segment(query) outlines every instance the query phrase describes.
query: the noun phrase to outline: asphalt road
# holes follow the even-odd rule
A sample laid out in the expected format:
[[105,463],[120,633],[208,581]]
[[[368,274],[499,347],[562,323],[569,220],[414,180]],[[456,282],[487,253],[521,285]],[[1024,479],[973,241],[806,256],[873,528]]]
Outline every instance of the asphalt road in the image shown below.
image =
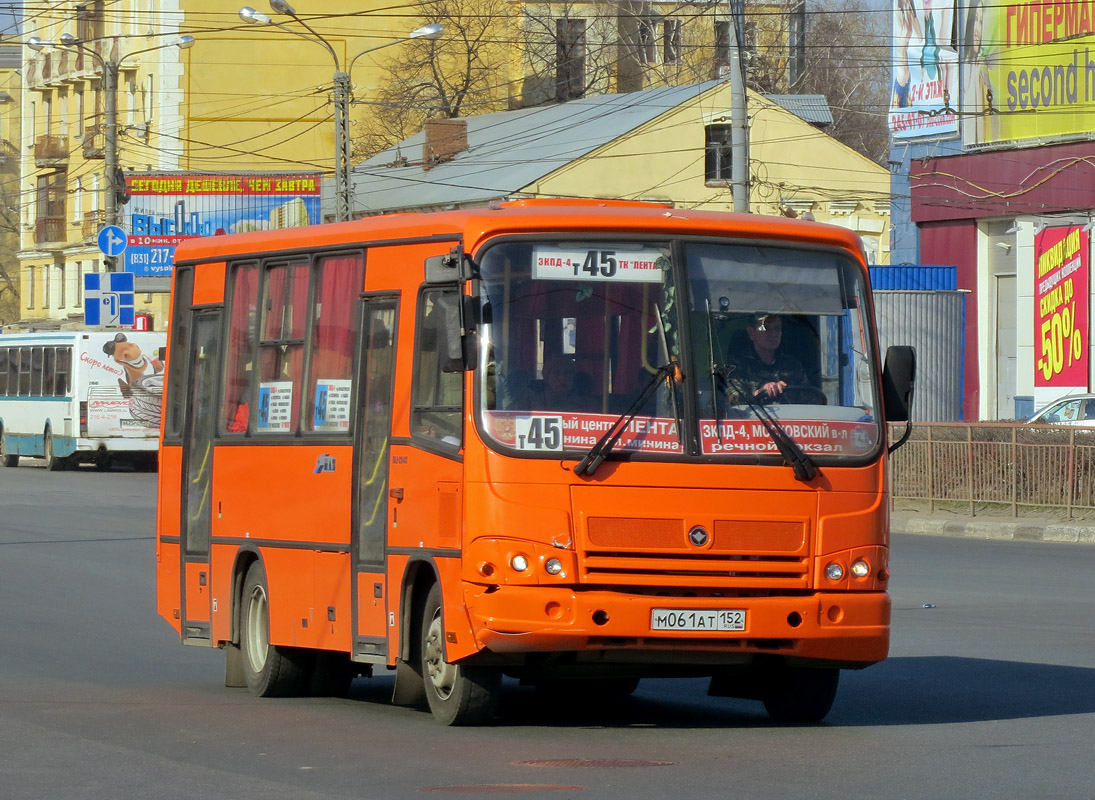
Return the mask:
[[426,713],[387,706],[390,678],[358,680],[351,698],[260,699],[223,685],[223,658],[217,651],[184,647],[154,609],[154,475],[87,471],[51,473],[30,464],[0,471],[0,799],[107,798],[397,798],[431,794],[623,798],[1095,798],[1095,546],[977,541],[906,535],[895,536],[893,558],[894,635],[891,659],[866,671],[844,674],[840,695],[825,725],[774,727],[756,702],[707,698],[703,681],[644,681],[634,698],[599,709],[545,707],[531,691],[510,685],[495,725],[474,729],[442,729]]

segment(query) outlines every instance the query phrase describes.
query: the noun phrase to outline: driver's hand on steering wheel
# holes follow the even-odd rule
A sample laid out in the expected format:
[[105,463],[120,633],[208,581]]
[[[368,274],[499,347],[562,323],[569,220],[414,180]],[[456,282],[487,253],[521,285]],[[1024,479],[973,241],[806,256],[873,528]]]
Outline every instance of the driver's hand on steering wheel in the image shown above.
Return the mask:
[[788,384],[784,381],[771,381],[762,385],[755,391],[754,395],[758,397],[763,396],[769,397],[774,397],[782,393]]

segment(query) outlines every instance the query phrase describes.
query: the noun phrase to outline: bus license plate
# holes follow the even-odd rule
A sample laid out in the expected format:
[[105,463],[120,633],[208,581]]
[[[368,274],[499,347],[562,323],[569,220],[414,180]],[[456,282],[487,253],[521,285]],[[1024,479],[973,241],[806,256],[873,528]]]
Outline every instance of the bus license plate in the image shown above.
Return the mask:
[[651,630],[714,631],[744,631],[746,627],[746,611],[741,609],[683,609],[653,608],[651,614]]

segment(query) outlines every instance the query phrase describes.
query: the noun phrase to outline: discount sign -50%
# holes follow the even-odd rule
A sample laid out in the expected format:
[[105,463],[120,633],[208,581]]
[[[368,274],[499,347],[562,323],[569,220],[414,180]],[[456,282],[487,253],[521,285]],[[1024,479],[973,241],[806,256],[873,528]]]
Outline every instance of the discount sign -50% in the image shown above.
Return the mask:
[[1081,358],[1083,351],[1081,331],[1074,326],[1075,302],[1054,311],[1052,315],[1043,321],[1041,327],[1041,348],[1042,352],[1037,365],[1046,381],[1062,371],[1066,365],[1070,366]]

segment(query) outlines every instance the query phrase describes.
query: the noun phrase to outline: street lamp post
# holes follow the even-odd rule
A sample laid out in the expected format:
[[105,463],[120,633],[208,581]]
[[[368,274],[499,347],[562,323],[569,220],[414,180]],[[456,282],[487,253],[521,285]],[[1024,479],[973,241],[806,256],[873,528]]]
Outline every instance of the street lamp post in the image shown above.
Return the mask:
[[[84,41],[68,33],[63,33],[59,38],[58,44],[63,47],[77,49],[93,57],[102,69],[102,89],[104,96],[104,138],[105,200],[105,226],[118,225],[118,199],[119,183],[117,127],[117,102],[118,78],[122,61],[126,58],[151,51],[173,47],[187,49],[193,46],[195,38],[184,34],[173,42],[128,53],[116,60],[106,59]],[[27,43],[31,49],[38,51],[53,44],[32,36]]]
[[353,195],[350,155],[349,114],[352,91],[350,73],[356,60],[366,54],[413,39],[438,40],[444,33],[440,24],[432,24],[417,29],[402,37],[363,50],[348,60],[344,68],[332,44],[296,13],[295,9],[284,0],[270,0],[271,9],[276,13],[289,16],[309,33],[304,33],[275,21],[268,15],[249,7],[243,7],[238,14],[243,21],[253,24],[272,25],[297,37],[320,44],[327,50],[334,63],[333,92],[335,131],[335,157],[334,164],[336,221],[347,221],[351,219]]

